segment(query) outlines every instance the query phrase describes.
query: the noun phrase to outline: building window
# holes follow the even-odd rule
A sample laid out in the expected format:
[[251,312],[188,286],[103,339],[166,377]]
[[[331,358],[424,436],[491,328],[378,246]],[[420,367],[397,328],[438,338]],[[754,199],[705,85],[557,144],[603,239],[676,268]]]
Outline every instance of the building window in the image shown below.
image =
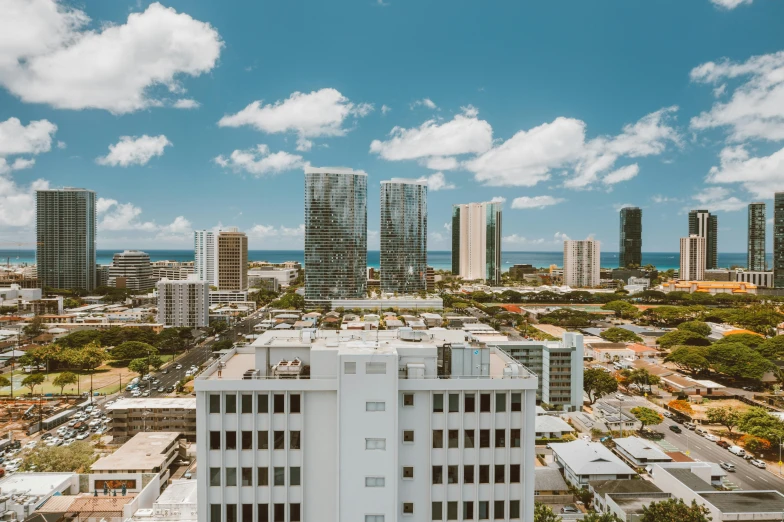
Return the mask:
[[504,520],[504,500],[495,500],[494,503],[494,520]]
[[385,477],[365,477],[365,487],[385,487]]
[[248,394],[241,394],[241,413],[246,414],[253,413],[252,399],[252,395]]
[[285,504],[273,504],[273,522],[285,522]]
[[471,429],[466,429],[464,432],[464,448],[468,449],[470,448],[474,448],[475,430]]
[[504,448],[506,445],[506,433],[504,429],[495,429],[495,448]]
[[258,437],[257,441],[258,445],[258,449],[269,449],[269,438],[268,431],[257,431]]
[[291,503],[289,506],[290,515],[289,522],[301,522],[301,505],[298,503]]
[[232,467],[233,468],[225,468],[226,472],[226,478],[225,482],[227,487],[236,486],[237,484],[237,469]]
[[403,405],[406,406],[414,406],[414,394],[404,394],[403,397]]
[[442,502],[432,502],[431,509],[431,520],[443,520],[443,511]]
[[344,374],[356,374],[356,362],[344,362]]
[[491,397],[489,393],[480,394],[480,412],[491,412],[490,402],[491,404]]
[[297,466],[295,467],[289,467],[289,486],[297,486],[301,485],[300,479],[301,475],[301,468]]
[[301,412],[301,394],[292,394],[289,396],[290,406],[289,413],[296,414]]
[[459,404],[460,398],[459,394],[449,394],[448,397],[449,405],[448,403],[449,408],[449,412],[459,412]]
[[295,450],[301,449],[300,446],[300,431],[290,431],[290,445],[289,449]]
[[479,448],[490,448],[490,429],[479,429],[480,436],[479,434]]
[[484,520],[489,519],[489,501],[479,501],[478,508],[479,506],[478,512],[479,510],[479,518],[480,520]]
[[210,522],[221,522],[221,504],[210,504]]
[[220,413],[220,394],[209,394],[209,413]]
[[242,522],[253,522],[253,504],[242,504]]
[[403,479],[413,479],[414,477],[414,470],[413,466],[404,466],[402,470],[402,475]]
[[510,519],[520,519],[520,500],[510,500],[509,507],[509,511]]
[[385,402],[374,402],[368,401],[370,402],[366,402],[366,411],[371,412],[380,412],[385,411]]
[[447,468],[447,484],[455,484],[459,483],[459,466],[455,465],[448,465]]
[[448,501],[447,504],[447,520],[457,520],[458,516],[458,501]]
[[257,467],[257,481],[259,486],[269,486],[269,467]]
[[226,413],[236,413],[236,405],[237,407],[236,401],[237,397],[233,394],[226,394],[225,399]]
[[380,438],[366,438],[366,450],[382,450],[382,451],[386,450],[386,439]]
[[432,447],[436,449],[443,448],[443,430],[433,430],[432,435],[432,441],[433,445]]
[[241,448],[244,450],[252,450],[252,431],[241,431]]
[[443,402],[444,398],[443,394],[434,394],[433,397],[433,412],[438,413],[442,413],[443,411]]
[[459,448],[459,430],[453,430],[449,429],[448,432],[448,448]]
[[404,430],[403,433],[403,442],[406,443],[413,443],[414,441],[414,431],[412,430]]
[[237,442],[236,431],[225,431],[226,450],[235,450],[237,446]]
[[282,394],[273,394],[273,413],[285,413],[285,396]]
[[365,515],[365,522],[384,522],[384,515]]
[[409,502],[403,503],[402,510],[403,515],[413,515],[414,511],[414,504]]
[[473,520],[474,516],[474,505],[473,501],[463,501],[463,519],[468,520]]
[[386,374],[386,362],[365,362],[365,374]]
[[521,412],[522,393],[511,393],[511,412]]
[[518,464],[511,464],[510,467],[510,483],[520,483],[521,466]]
[[210,486],[217,486],[217,487],[221,486],[221,468],[210,468]]
[[221,450],[221,433],[218,431],[210,431],[210,450]]
[[474,465],[464,465],[463,472],[463,482],[467,484],[474,484]]
[[464,412],[469,413],[475,412],[475,393],[466,393],[464,397]]
[[506,412],[506,399],[507,397],[505,393],[497,393],[495,398],[496,404],[496,412],[501,413]]
[[495,467],[495,471],[494,482],[497,483],[504,483],[505,481],[505,465],[500,465],[496,464]]
[[432,484],[443,484],[443,466],[437,465],[439,466],[432,466]]
[[237,508],[236,504],[226,504],[226,522],[237,522]]
[[265,414],[269,412],[268,401],[268,394],[259,394],[257,399],[258,413],[263,413]]
[[521,446],[521,430],[519,429],[511,429],[510,432],[511,443],[511,447],[516,448],[522,447]]
[[273,467],[273,486],[285,486],[285,467]]
[[252,485],[252,468],[243,467],[241,470],[241,486],[247,487]]
[[269,522],[269,504],[258,504],[258,522]]
[[479,483],[489,483],[490,481],[490,474],[489,465],[480,465],[479,468]]
[[274,445],[274,449],[281,450],[285,449],[285,431],[274,431],[273,433]]

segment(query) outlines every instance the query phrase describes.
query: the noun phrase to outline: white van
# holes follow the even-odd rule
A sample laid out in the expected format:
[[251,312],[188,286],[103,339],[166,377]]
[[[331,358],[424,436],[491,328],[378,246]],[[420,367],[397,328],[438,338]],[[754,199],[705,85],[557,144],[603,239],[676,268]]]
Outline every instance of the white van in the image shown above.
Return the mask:
[[746,453],[744,449],[739,446],[735,445],[728,447],[729,451],[734,454],[741,457],[744,457]]
[[139,377],[136,377],[130,381],[130,384],[138,384],[139,380],[140,380]]

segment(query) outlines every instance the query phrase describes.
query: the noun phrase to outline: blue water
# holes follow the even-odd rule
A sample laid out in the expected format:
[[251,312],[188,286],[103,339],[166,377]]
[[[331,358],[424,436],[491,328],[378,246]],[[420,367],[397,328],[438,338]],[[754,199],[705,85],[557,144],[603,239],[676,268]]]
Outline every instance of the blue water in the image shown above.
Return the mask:
[[[510,266],[516,264],[531,264],[537,267],[561,266],[563,261],[563,252],[503,252],[502,261],[505,270]],[[272,263],[281,263],[285,261],[293,261],[304,262],[304,252],[300,250],[249,250],[250,261],[266,261]],[[679,253],[643,252],[642,264],[653,264],[660,270],[679,269]],[[0,250],[0,264],[35,264],[35,252],[31,250]],[[193,261],[193,250],[146,250],[152,261],[166,260],[179,261]],[[430,251],[428,255],[428,264],[437,269],[451,269],[451,251]],[[745,268],[747,259],[746,253],[719,253],[718,262],[720,267],[740,266]],[[600,265],[604,268],[614,268],[618,266],[618,252],[602,252]],[[113,256],[118,250],[97,250],[97,264],[110,264]],[[368,251],[368,267],[379,268],[380,251]],[[768,267],[772,266],[772,255],[768,254],[767,259]]]

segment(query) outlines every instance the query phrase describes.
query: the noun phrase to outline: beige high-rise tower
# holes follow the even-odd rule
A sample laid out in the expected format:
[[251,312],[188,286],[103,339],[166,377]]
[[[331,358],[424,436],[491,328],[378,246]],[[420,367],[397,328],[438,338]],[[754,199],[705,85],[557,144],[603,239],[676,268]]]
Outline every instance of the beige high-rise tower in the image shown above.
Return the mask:
[[690,281],[704,281],[706,252],[706,238],[692,233],[689,237],[680,238],[680,266],[679,279]]
[[248,265],[248,243],[247,236],[236,228],[230,228],[219,233],[217,242],[218,254],[218,289],[223,290],[229,290],[244,291],[248,289],[247,269]]

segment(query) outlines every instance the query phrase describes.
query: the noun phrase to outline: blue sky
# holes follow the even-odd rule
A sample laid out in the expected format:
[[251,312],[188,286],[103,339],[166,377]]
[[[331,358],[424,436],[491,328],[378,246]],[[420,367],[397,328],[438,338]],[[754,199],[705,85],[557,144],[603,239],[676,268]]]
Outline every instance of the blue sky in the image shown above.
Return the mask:
[[566,1],[512,2],[378,0],[225,2],[176,0],[164,2],[9,0],[0,24],[0,243],[33,241],[34,188],[78,185],[96,190],[100,199],[99,248],[189,248],[192,229],[237,226],[249,233],[251,249],[302,248],[303,165],[342,165],[364,170],[370,175],[368,217],[371,250],[377,246],[379,181],[393,177],[428,178],[430,250],[449,249],[447,224],[452,204],[504,198],[504,249],[559,251],[563,238],[597,237],[608,252],[618,249],[618,208],[630,204],[644,208],[644,251],[676,251],[689,208],[708,208],[719,213],[719,250],[736,253],[746,249],[746,203],[762,199],[770,204],[773,192],[784,188],[784,0],[665,0],[654,2]]

